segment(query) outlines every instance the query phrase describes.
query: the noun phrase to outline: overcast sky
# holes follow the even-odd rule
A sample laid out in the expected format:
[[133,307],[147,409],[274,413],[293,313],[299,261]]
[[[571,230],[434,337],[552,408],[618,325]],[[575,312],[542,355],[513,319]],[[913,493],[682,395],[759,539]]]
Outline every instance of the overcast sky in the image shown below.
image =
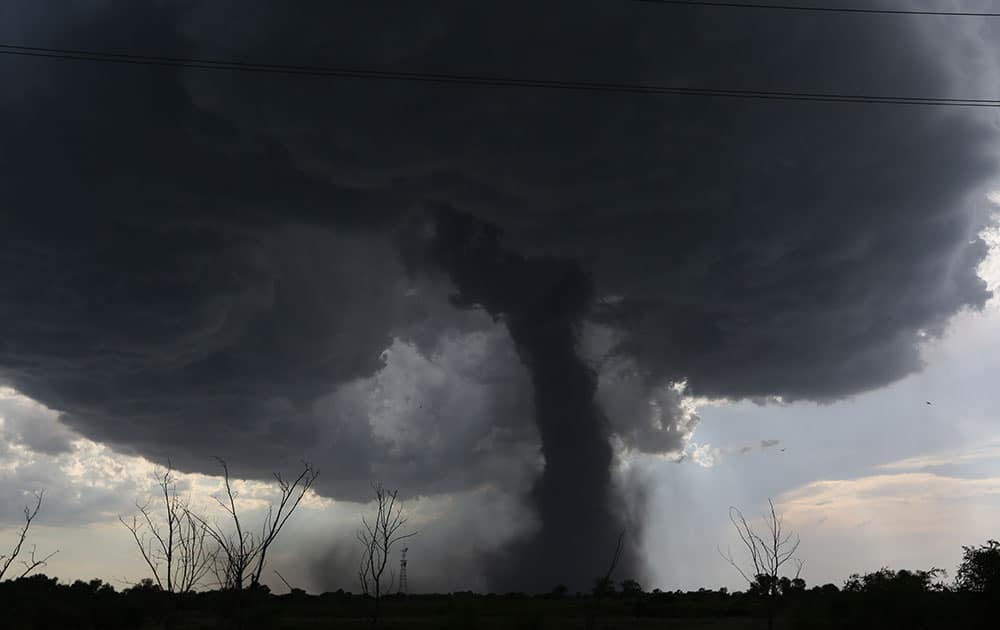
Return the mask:
[[[155,468],[171,461],[197,502],[211,513],[219,455],[246,484],[241,495],[251,516],[263,514],[272,471],[292,472],[301,457],[315,462],[322,475],[271,561],[284,576],[311,590],[356,589],[353,532],[374,478],[399,488],[412,515],[411,587],[417,590],[587,588],[623,527],[629,534],[621,572],[663,589],[741,585],[716,549],[733,543],[728,506],[757,515],[771,497],[800,535],[807,582],[823,583],[882,566],[954,569],[963,545],[985,542],[1000,521],[1000,436],[994,380],[1000,349],[997,117],[993,109],[668,96],[237,72],[5,55],[0,56],[0,181],[5,197],[0,244],[0,517],[6,542],[30,491],[47,490],[33,543],[60,551],[45,570],[64,579],[99,576],[129,584],[145,574],[119,518],[147,495]],[[11,2],[0,8],[0,44],[377,70],[737,89],[990,99],[998,89],[998,20],[657,7],[646,3],[442,4],[432,10],[384,3],[122,3],[97,0],[77,3]]]

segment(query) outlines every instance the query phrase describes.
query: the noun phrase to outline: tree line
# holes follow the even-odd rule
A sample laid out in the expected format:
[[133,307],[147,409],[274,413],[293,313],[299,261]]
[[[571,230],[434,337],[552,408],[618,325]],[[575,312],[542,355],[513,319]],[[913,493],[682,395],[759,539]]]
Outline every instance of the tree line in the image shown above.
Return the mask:
[[[237,627],[242,627],[249,597],[270,591],[262,583],[269,552],[293,514],[319,477],[319,471],[309,462],[303,460],[301,470],[292,479],[273,472],[279,496],[267,506],[266,513],[255,527],[241,511],[227,461],[217,457],[222,473],[223,493],[213,498],[224,515],[222,519],[213,519],[192,506],[190,499],[179,492],[175,472],[170,464],[156,475],[156,499],[136,502],[136,511],[128,517],[119,515],[119,521],[128,532],[150,575],[128,591],[153,591],[173,595],[190,594],[201,587],[234,595]],[[417,534],[405,529],[407,522],[397,490],[389,490],[379,481],[373,484],[375,513],[371,520],[363,514],[356,538],[362,549],[357,578],[364,596],[372,600],[371,620],[376,624],[382,597],[391,593],[397,579],[390,563],[391,552],[398,543]],[[29,532],[41,509],[44,492],[36,492],[34,504],[24,507],[24,520],[11,551],[0,556],[0,582],[18,562],[21,568],[15,578],[22,581],[47,563],[57,551],[39,557],[35,546],[27,547]],[[109,584],[96,580],[85,586],[82,582],[73,585],[77,591],[105,595],[115,592]],[[294,588],[275,570],[276,575],[294,592]]]
[[[393,590],[399,583],[389,556],[398,544],[413,536],[397,492],[377,482],[373,484],[373,515],[362,515],[356,538],[361,552],[356,579],[361,592],[357,595],[341,592],[310,597],[273,571],[291,591],[279,604],[262,581],[271,548],[320,474],[308,461],[293,478],[275,474],[277,494],[258,523],[252,525],[241,510],[227,462],[220,459],[223,491],[215,499],[222,518],[212,518],[194,508],[178,489],[176,474],[169,465],[156,476],[156,498],[137,503],[134,515],[118,517],[148,570],[150,576],[120,592],[101,580],[64,585],[37,573],[58,551],[40,554],[28,537],[42,507],[44,492],[35,493],[23,512],[23,521],[8,552],[0,554],[0,596],[0,609],[15,600],[30,602],[33,596],[87,602],[86,610],[111,612],[111,619],[90,627],[135,627],[128,624],[151,615],[169,629],[185,610],[213,610],[237,628],[260,625],[266,614],[293,602],[296,608],[316,610],[319,602],[332,603],[368,617],[373,628],[384,614],[434,601],[437,595],[407,596]],[[982,597],[1000,602],[1000,542],[991,539],[982,544],[963,547],[962,560],[951,583],[942,569],[884,569],[850,576],[841,587],[831,584],[809,588],[801,575],[804,563],[797,555],[801,542],[798,534],[787,530],[772,501],[760,527],[751,523],[738,508],[730,508],[730,517],[746,556],[740,561],[729,548],[718,552],[747,582],[747,591],[646,592],[636,579],[624,578],[616,585],[613,576],[625,533],[621,532],[607,572],[596,578],[590,593],[571,595],[563,584],[537,596],[513,593],[502,596],[451,593],[450,606],[465,599],[487,607],[492,602],[541,601],[571,607],[585,600],[589,602],[580,612],[590,627],[607,612],[643,616],[683,616],[692,612],[758,615],[772,629],[779,619],[827,605],[824,615],[834,618],[843,607],[860,606],[866,611],[916,610],[929,597]],[[11,619],[11,610],[0,610],[0,619]]]

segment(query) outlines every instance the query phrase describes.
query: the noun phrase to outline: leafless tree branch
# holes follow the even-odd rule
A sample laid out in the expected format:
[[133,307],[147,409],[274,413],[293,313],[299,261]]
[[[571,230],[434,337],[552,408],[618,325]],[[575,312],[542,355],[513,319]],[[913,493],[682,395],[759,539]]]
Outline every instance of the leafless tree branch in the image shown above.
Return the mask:
[[718,547],[720,555],[732,566],[736,569],[752,589],[756,588],[768,599],[768,625],[773,628],[775,599],[779,593],[779,586],[783,567],[790,561],[796,568],[795,579],[799,579],[803,562],[795,556],[801,541],[797,534],[785,531],[783,518],[777,514],[773,502],[769,499],[769,511],[763,518],[766,533],[760,535],[747,520],[739,509],[730,506],[730,519],[741,541],[749,556],[749,567],[745,569],[734,559],[730,549],[725,553]]
[[258,533],[247,529],[241,519],[237,505],[238,494],[233,487],[227,463],[222,458],[217,458],[223,469],[225,499],[216,498],[217,503],[223,508],[232,524],[232,529],[227,531],[220,525],[197,517],[205,527],[208,535],[219,548],[212,564],[211,570],[220,588],[236,590],[241,590],[247,586],[257,588],[264,570],[268,552],[289,519],[320,474],[310,463],[303,461],[303,469],[293,481],[287,481],[279,473],[274,475],[280,493],[277,505],[270,505]]
[[392,547],[401,541],[414,536],[417,532],[403,532],[408,519],[403,516],[401,504],[398,500],[398,490],[389,491],[381,482],[374,482],[373,486],[376,512],[374,519],[370,522],[366,516],[362,516],[362,527],[356,532],[356,537],[363,550],[358,572],[358,577],[363,593],[374,599],[372,623],[373,627],[377,622],[380,599],[384,593],[390,592],[395,583],[395,573],[390,569],[388,583],[385,582],[385,574]]
[[[2,580],[11,566],[21,554],[31,526],[40,511],[44,495],[44,490],[33,493],[35,500],[34,505],[28,504],[23,508],[24,523],[17,535],[17,540],[9,554],[0,555],[0,580]],[[30,561],[21,561],[27,568],[19,577],[25,577],[36,568],[45,565],[47,560],[54,556],[58,551],[52,553],[37,561],[35,556],[36,550],[33,545],[30,555]]]
[[54,551],[45,556],[40,559],[36,558],[37,545],[32,545],[32,549],[29,554],[29,560],[21,561],[21,564],[25,567],[23,572],[17,577],[22,578],[27,576],[38,567],[45,566],[47,565],[47,561],[59,552],[59,550]]
[[281,580],[289,590],[291,592],[295,590],[293,586],[286,580],[282,574],[275,569],[273,571]]
[[152,573],[154,580],[160,588],[168,592],[187,592],[193,590],[205,577],[214,559],[215,552],[207,543],[207,530],[202,519],[193,512],[188,501],[179,495],[170,462],[163,472],[157,473],[158,493],[162,500],[162,516],[158,516],[148,503],[136,503],[137,514],[132,514],[130,521],[119,515],[119,520],[130,533],[144,561]]

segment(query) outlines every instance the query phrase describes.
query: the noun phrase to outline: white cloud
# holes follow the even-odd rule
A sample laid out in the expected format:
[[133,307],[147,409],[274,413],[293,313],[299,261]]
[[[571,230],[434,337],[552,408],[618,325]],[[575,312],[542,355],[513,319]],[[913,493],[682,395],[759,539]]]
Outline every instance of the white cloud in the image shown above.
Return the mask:
[[[980,232],[979,237],[988,245],[988,254],[980,264],[977,270],[978,275],[986,282],[989,290],[994,293],[989,303],[991,307],[996,308],[1000,305],[1000,264],[1000,214],[995,214],[992,223],[985,229]],[[998,193],[991,193],[989,200],[996,204],[1000,197],[994,198]]]
[[713,448],[709,443],[701,445],[691,445],[695,447],[687,452],[688,458],[703,467],[708,468],[713,467],[721,455],[721,449]]
[[953,538],[957,529],[964,528],[971,532],[1000,521],[1000,477],[970,479],[932,474],[927,472],[908,472],[904,473],[876,475],[854,479],[816,481],[782,494],[776,501],[788,524],[801,529],[846,530],[864,525],[877,532],[870,535],[900,538],[915,535],[923,537],[942,536]]
[[996,523],[1000,521],[1000,477],[962,478],[923,472],[905,472],[844,479],[815,481],[778,496],[775,503],[788,531],[795,531],[803,538],[799,554],[806,562],[806,580],[818,583],[841,580],[851,573],[875,570],[884,566],[896,568],[944,568],[951,576],[961,559],[962,545],[979,544],[996,535]]
[[0,387],[0,443],[4,443],[22,446],[33,451],[49,454],[56,454],[70,450],[75,434],[58,421],[59,414],[7,387]]
[[753,445],[748,444],[740,445],[727,445],[723,447],[714,447],[709,443],[700,444],[691,440],[682,452],[672,456],[677,462],[689,460],[704,468],[711,468],[727,457],[734,455],[748,455],[757,450],[765,450],[776,446],[782,442],[777,439],[764,439]]
[[919,470],[934,467],[960,465],[989,460],[1000,460],[1000,441],[958,449],[952,449],[938,453],[914,456],[880,465],[878,468],[885,470]]

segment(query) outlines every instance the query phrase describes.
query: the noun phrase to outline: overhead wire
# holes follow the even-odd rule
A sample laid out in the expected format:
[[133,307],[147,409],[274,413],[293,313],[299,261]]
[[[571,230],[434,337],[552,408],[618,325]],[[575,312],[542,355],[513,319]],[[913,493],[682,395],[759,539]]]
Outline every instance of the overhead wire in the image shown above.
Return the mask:
[[1000,108],[1000,99],[935,97],[854,93],[816,92],[675,86],[645,83],[544,79],[492,75],[444,73],[378,69],[353,66],[322,66],[250,62],[204,58],[133,54],[80,49],[42,47],[0,43],[0,55],[131,65],[187,68],[191,69],[302,76],[417,82],[488,87],[661,95],[836,103],[851,103]]
[[951,11],[910,9],[893,9],[862,7],[837,7],[817,5],[808,5],[769,3],[760,3],[720,0],[630,0],[641,3],[681,6],[784,11],[834,13],[894,15],[932,16],[947,17],[978,17],[991,18],[1000,17],[1000,12]]

